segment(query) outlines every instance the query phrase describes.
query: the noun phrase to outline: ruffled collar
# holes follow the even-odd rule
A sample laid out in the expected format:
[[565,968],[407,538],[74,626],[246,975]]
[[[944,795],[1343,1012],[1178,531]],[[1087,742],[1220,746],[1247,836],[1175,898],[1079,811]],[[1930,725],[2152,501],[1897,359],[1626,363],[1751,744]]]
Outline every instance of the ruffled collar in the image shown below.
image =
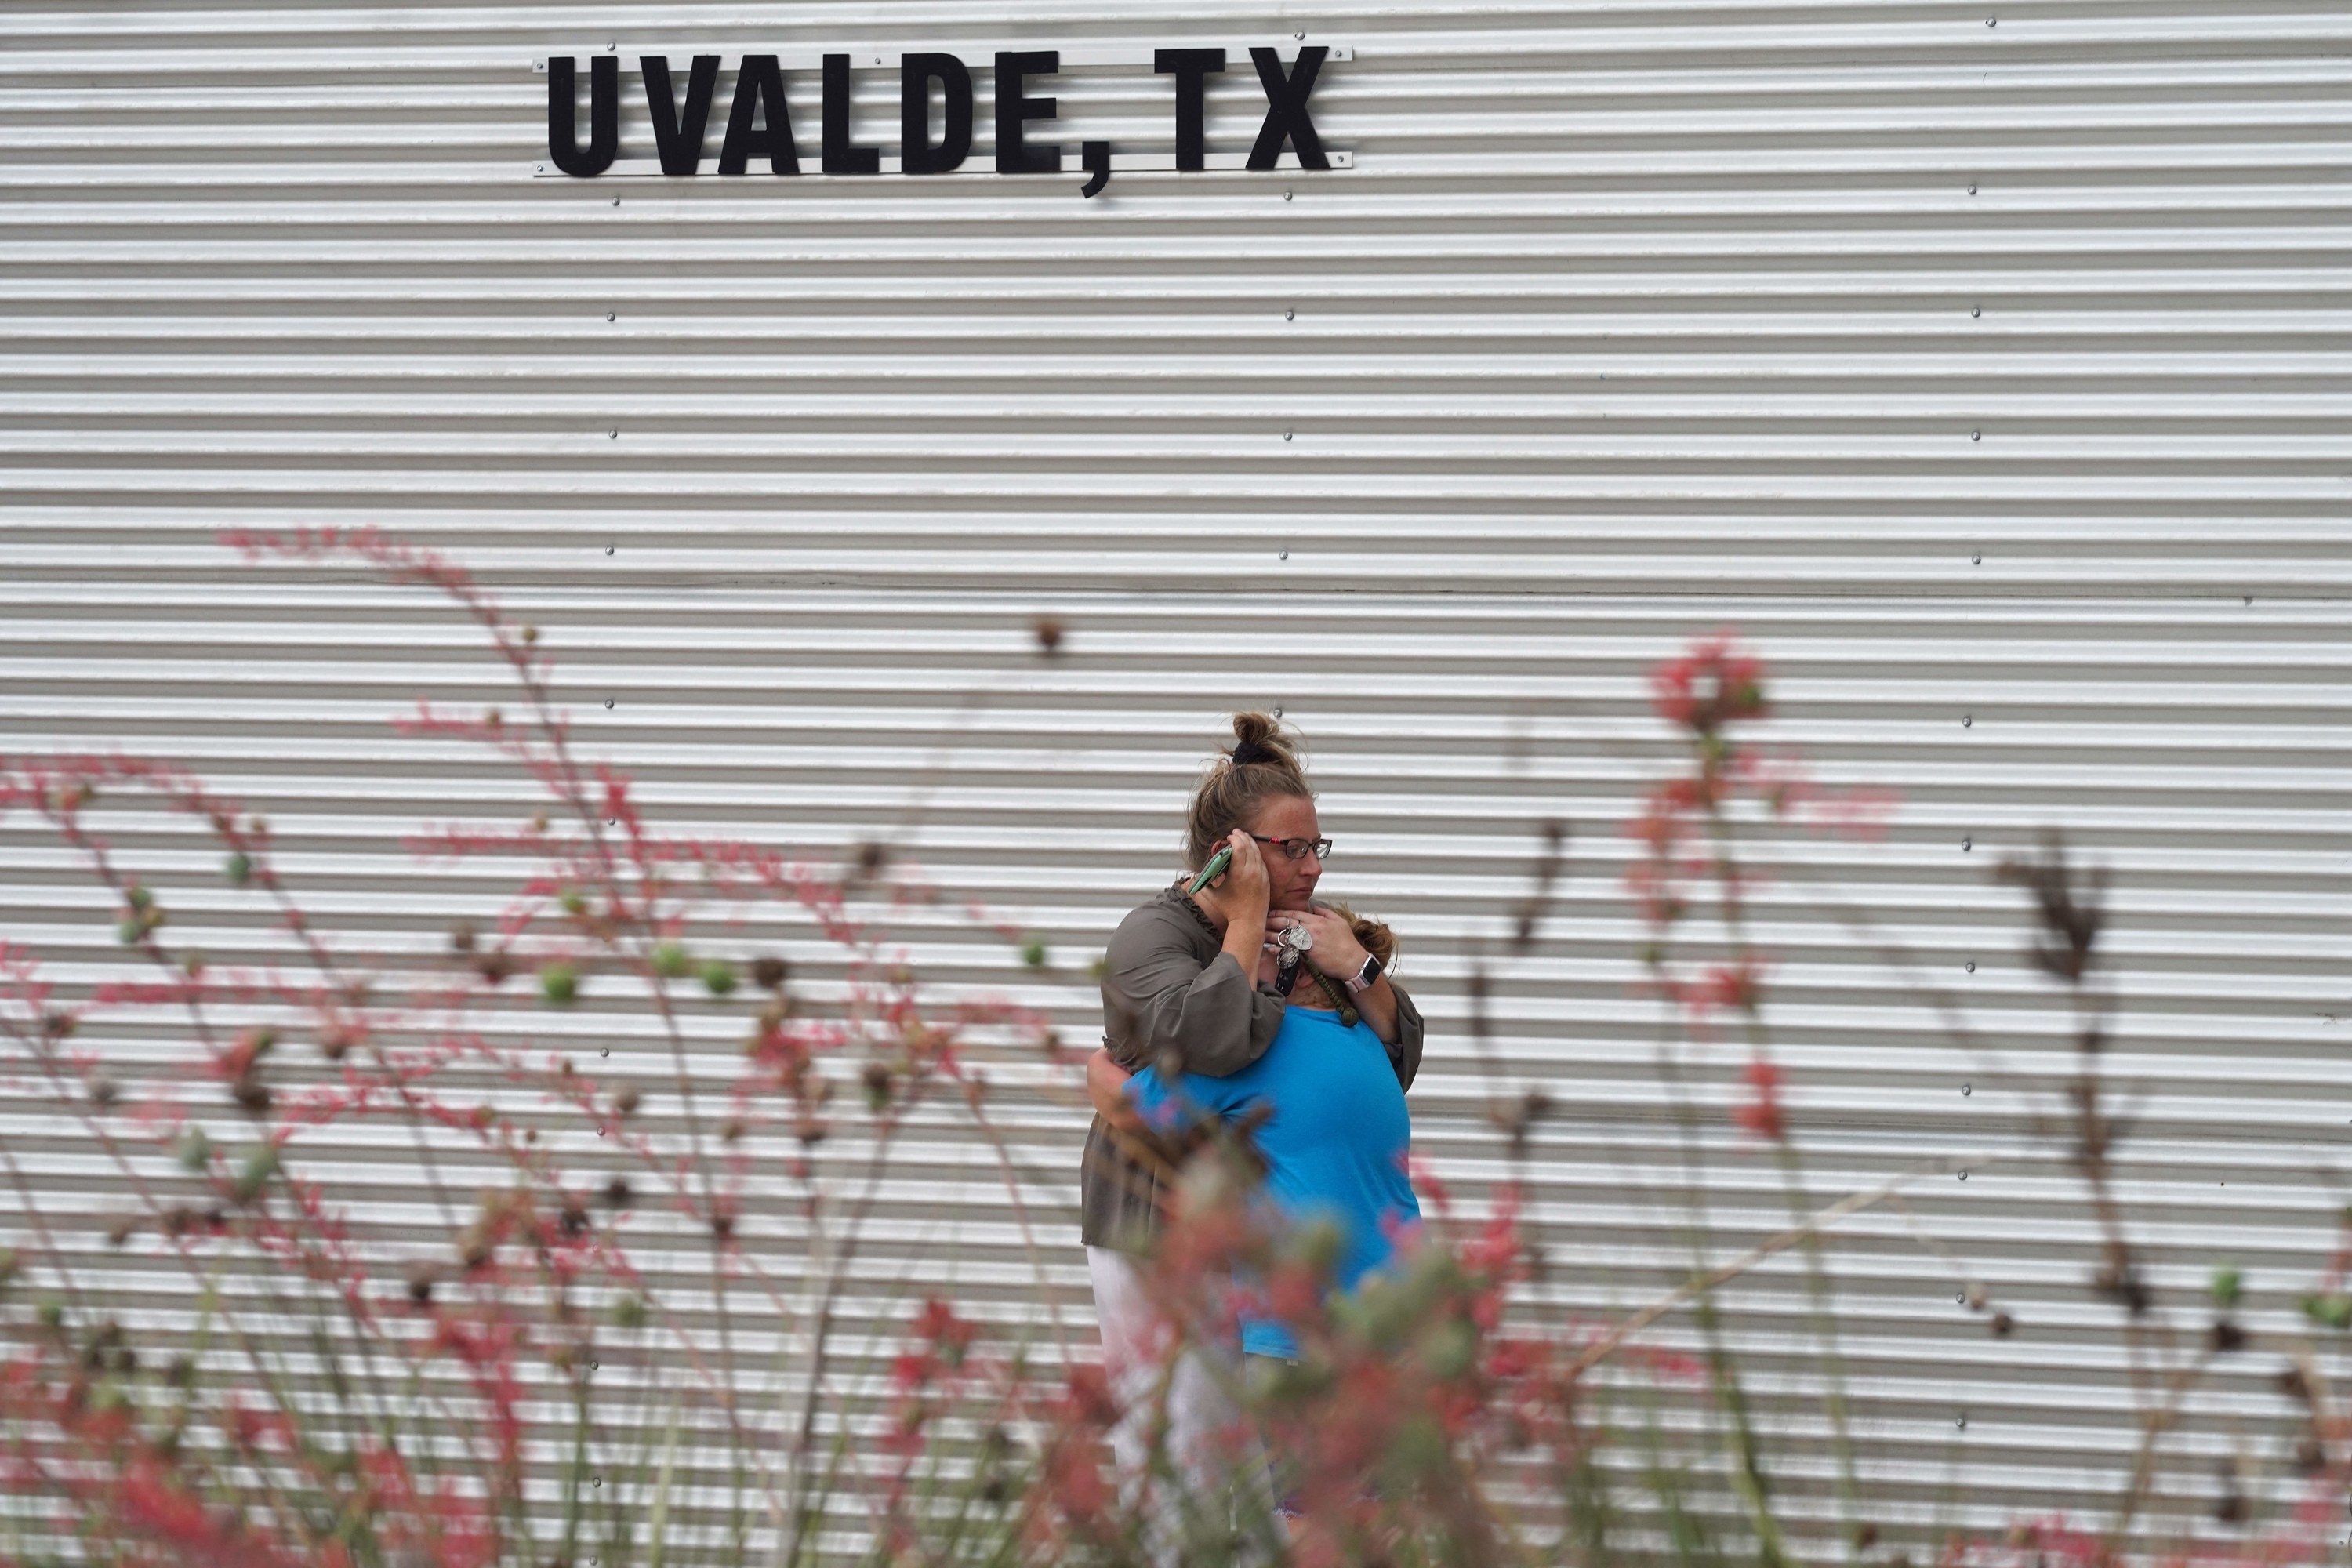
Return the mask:
[[1188,913],[1213,941],[1222,943],[1223,934],[1192,898],[1183,890],[1181,882],[1166,889],[1166,896]]

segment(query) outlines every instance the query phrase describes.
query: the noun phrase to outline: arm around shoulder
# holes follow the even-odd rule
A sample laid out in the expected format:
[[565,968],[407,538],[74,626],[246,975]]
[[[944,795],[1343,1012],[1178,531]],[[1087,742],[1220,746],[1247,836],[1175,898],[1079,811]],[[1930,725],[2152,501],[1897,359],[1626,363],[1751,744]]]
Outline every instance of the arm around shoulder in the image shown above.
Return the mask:
[[1239,1071],[1261,1058],[1282,1025],[1284,1000],[1258,987],[1229,953],[1204,952],[1208,933],[1199,929],[1187,911],[1155,901],[1130,913],[1116,933],[1107,954],[1103,984],[1107,1018],[1126,1026],[1109,1029],[1115,1055],[1130,1069],[1152,1064],[1170,1048],[1179,1052],[1186,1070],[1220,1078]]
[[1410,1089],[1421,1065],[1425,1036],[1425,1024],[1418,1009],[1407,993],[1391,980],[1388,983],[1395,1001],[1397,1038],[1386,1047],[1402,1089]]

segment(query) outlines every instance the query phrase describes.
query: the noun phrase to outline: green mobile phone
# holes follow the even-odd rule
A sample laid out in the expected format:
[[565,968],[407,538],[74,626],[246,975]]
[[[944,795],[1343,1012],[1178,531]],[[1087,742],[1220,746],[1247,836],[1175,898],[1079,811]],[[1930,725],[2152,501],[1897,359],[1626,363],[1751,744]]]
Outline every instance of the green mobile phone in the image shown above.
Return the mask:
[[1228,844],[1219,849],[1193,879],[1186,890],[1188,896],[1197,893],[1229,868],[1233,856],[1232,845]]

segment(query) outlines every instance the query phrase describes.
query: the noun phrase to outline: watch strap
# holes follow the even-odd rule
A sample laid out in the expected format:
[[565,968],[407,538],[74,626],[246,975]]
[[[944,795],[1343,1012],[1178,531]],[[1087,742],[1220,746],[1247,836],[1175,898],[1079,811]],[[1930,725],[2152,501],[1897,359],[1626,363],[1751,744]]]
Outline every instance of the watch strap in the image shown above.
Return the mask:
[[1360,994],[1376,984],[1383,973],[1383,967],[1376,955],[1368,954],[1364,963],[1356,974],[1347,978],[1344,984],[1349,994]]

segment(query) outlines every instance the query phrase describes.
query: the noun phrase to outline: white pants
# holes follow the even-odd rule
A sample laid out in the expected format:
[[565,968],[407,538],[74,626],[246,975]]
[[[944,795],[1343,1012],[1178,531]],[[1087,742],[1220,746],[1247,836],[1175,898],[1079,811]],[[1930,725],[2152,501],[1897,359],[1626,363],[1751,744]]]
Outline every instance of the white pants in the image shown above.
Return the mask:
[[[1238,1347],[1212,1363],[1210,1349],[1189,1345],[1170,1370],[1165,1365],[1155,1336],[1161,1331],[1144,1280],[1132,1259],[1108,1247],[1087,1248],[1110,1393],[1123,1414],[1111,1435],[1124,1502],[1153,1510],[1150,1527],[1153,1561],[1164,1563],[1181,1562],[1181,1545],[1189,1535],[1200,1548],[1201,1518],[1188,1529],[1181,1507],[1174,1498],[1149,1498],[1154,1427],[1164,1416],[1165,1430],[1159,1454],[1181,1481],[1185,1499],[1223,1514],[1230,1508],[1250,1510],[1232,1522],[1244,1541],[1267,1540],[1273,1502],[1266,1489],[1264,1457],[1254,1443],[1236,1446],[1230,1435],[1240,1415],[1225,1390],[1242,1374]],[[1164,1407],[1157,1395],[1161,1376],[1167,1379]],[[1217,1502],[1230,1486],[1234,1496],[1231,1503]]]

